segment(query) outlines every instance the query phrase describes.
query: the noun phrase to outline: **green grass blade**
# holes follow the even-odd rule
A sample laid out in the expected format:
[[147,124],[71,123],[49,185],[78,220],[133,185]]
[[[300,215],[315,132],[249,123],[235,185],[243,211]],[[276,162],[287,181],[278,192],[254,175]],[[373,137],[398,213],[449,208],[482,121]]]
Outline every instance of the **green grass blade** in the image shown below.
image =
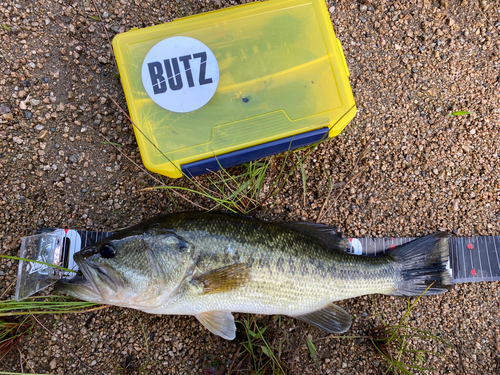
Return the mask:
[[[375,342],[374,340],[369,340],[373,343],[372,344],[379,353],[385,360],[389,365],[388,370],[385,372],[388,373],[391,369],[393,367],[395,367],[399,369],[396,362],[395,362],[384,353],[383,353]],[[409,375],[413,375],[413,374],[405,369],[403,368],[404,369],[400,369],[403,373]]]
[[0,258],[16,260],[40,264],[59,269],[68,272],[76,273],[79,271],[71,270],[66,268],[43,262],[31,259],[23,258],[18,257],[14,256],[0,255]]
[[[261,336],[264,343],[268,350],[268,351],[271,355],[270,357],[276,365],[277,365],[281,372],[281,374],[285,374],[285,373],[280,363],[275,356],[273,352],[265,339]],[[256,328],[259,332],[262,331],[258,328],[257,324],[254,319],[254,324]],[[265,327],[264,332],[266,328],[267,330],[267,327]]]
[[[401,343],[401,345],[399,349],[397,350],[399,351],[397,360],[398,362],[400,361],[403,354],[404,349],[406,345],[406,341],[408,332],[409,318],[409,316],[407,316],[405,326],[403,338],[399,340]],[[407,310],[411,309],[410,304],[408,299]]]
[[409,315],[414,306],[415,306],[422,297],[428,290],[430,287],[431,289],[432,284],[431,284],[422,292],[410,306],[407,310],[405,314],[401,319],[396,329],[389,340],[387,341],[390,342],[399,330],[403,322]]
[[426,336],[418,336],[421,337],[429,337],[431,338],[439,341],[445,345],[451,348],[454,348],[454,346],[438,336],[432,334],[428,332],[427,331],[412,327],[411,329],[417,332],[424,334]]
[[260,346],[263,352],[266,356],[271,357],[272,355],[272,354],[266,346]]
[[317,356],[317,351],[312,341],[312,339],[311,335],[308,335],[306,338],[306,343],[309,350],[311,356],[318,370],[320,370],[320,365]]
[[101,142],[101,144],[107,144],[112,145],[118,147],[124,147],[124,145],[118,143],[110,142]]
[[44,297],[32,297],[21,301],[9,300],[0,301],[0,317],[29,315],[34,314],[50,314],[73,313],[79,313],[108,307],[107,306],[89,302],[81,301],[68,300],[59,296],[46,296]]
[[457,116],[461,116],[471,114],[475,113],[474,112],[466,111],[455,111],[457,112],[453,112],[446,115],[450,117]]

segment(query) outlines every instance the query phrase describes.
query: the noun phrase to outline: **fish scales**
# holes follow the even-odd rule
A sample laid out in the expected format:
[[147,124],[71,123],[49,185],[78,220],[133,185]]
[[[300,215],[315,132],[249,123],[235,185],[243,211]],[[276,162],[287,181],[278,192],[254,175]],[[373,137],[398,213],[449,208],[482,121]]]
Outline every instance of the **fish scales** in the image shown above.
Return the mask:
[[[389,258],[364,258],[331,250],[321,241],[312,236],[297,232],[287,227],[256,221],[237,215],[207,215],[192,217],[188,216],[165,224],[189,242],[193,243],[196,250],[193,256],[200,274],[233,263],[246,263],[251,270],[251,280],[239,289],[215,295],[199,296],[193,288],[187,287],[179,301],[152,311],[158,313],[170,311],[174,314],[190,314],[202,310],[222,310],[268,314],[300,315],[315,310],[329,302],[367,294],[389,292],[395,288],[395,269]],[[296,282],[298,274],[302,278],[301,283]]]
[[454,284],[446,267],[448,252],[447,235],[443,233],[432,234],[405,245],[379,257],[364,257],[345,253],[345,242],[327,226],[308,223],[270,223],[235,214],[190,212],[171,214],[152,219],[117,233],[75,254],[74,259],[83,274],[70,280],[60,280],[56,285],[57,290],[88,301],[110,304],[138,309],[149,313],[193,315],[210,331],[226,339],[234,339],[236,328],[231,312],[289,315],[329,332],[343,333],[351,326],[351,318],[347,312],[331,302],[373,293],[407,296],[444,293]]

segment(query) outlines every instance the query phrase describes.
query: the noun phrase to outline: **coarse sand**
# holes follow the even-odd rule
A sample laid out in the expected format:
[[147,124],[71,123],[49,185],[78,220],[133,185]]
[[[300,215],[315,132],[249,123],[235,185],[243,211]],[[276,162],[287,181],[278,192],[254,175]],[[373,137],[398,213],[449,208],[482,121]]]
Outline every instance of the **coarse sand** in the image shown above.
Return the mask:
[[[351,131],[320,145],[303,164],[307,182],[304,198],[301,169],[292,174],[272,208],[252,214],[268,220],[315,221],[329,192],[329,177],[335,189],[329,200],[335,204],[320,221],[341,228],[348,237],[420,236],[443,229],[459,236],[500,235],[499,135],[500,95],[500,3],[496,1],[448,0],[374,1],[327,1],[333,27],[342,44],[350,73],[350,80],[358,108]],[[131,125],[108,97],[127,107],[108,42],[91,1],[0,1],[0,128],[0,252],[17,256],[21,239],[41,226],[110,231],[176,209],[165,190],[142,190],[158,183],[139,167],[142,163]],[[0,370],[19,373],[90,374],[133,374],[142,369],[149,374],[203,374],[203,356],[214,353],[228,369],[231,364],[243,374],[250,364],[238,341],[226,341],[204,329],[193,317],[149,315],[122,308],[113,307],[79,315],[43,316],[39,318],[55,337],[38,325],[0,363]],[[498,374],[500,370],[500,291],[498,282],[459,284],[446,295],[424,297],[411,312],[409,326],[429,332],[456,346],[453,350],[437,340],[413,340],[416,348],[431,351],[423,365],[443,374]],[[282,360],[293,374],[382,374],[388,367],[366,338],[340,339],[292,319],[284,319],[281,326],[271,317],[257,316],[259,326],[269,326],[264,336],[274,348],[282,341]],[[96,0],[109,35],[247,2],[187,0],[166,1]],[[381,323],[375,307],[385,321],[394,325],[405,313],[408,299],[370,295],[339,303],[353,316],[353,326],[347,335],[366,336]],[[16,261],[0,260],[0,298],[13,296],[17,271]],[[306,345],[306,336],[315,344],[321,371],[317,370]],[[196,210],[195,206],[174,196],[179,210]],[[193,195],[187,195],[194,203],[213,208],[214,203]],[[189,181],[164,179],[166,183],[189,187]],[[461,110],[474,112],[466,116],[448,117],[448,113]]]

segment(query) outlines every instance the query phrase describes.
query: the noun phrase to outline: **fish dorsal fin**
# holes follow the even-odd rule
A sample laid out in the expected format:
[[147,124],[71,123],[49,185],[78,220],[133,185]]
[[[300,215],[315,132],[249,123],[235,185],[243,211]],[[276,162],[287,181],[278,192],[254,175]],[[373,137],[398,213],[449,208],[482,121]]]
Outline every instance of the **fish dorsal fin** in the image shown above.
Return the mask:
[[342,237],[337,228],[331,227],[323,224],[319,224],[308,222],[284,222],[280,224],[286,227],[292,228],[294,230],[304,234],[318,238],[327,244],[328,247],[335,250],[339,250],[343,251],[349,247],[348,240]]
[[232,265],[223,267],[213,270],[207,272],[198,277],[195,278],[190,282],[202,288],[204,290],[200,294],[209,294],[225,292],[238,288],[247,283],[250,279],[250,269],[243,263],[239,263]]
[[350,328],[352,320],[349,314],[342,308],[332,303],[319,310],[306,314],[294,317],[316,327],[331,333],[344,333]]
[[208,312],[204,312],[196,315],[196,317],[204,327],[214,334],[228,340],[234,340],[236,333],[236,328],[233,316],[231,312],[225,311],[210,311]]

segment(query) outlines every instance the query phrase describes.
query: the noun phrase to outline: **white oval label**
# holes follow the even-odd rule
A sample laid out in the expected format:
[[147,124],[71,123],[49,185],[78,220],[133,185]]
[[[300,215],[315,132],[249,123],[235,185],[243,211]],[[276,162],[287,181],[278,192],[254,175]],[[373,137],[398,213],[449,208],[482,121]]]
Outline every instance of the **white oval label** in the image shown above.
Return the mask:
[[142,81],[147,93],[156,104],[170,111],[183,113],[193,111],[202,107],[212,98],[217,88],[219,79],[219,70],[217,61],[211,50],[203,43],[193,38],[182,36],[177,36],[160,41],[147,54],[142,65]]

